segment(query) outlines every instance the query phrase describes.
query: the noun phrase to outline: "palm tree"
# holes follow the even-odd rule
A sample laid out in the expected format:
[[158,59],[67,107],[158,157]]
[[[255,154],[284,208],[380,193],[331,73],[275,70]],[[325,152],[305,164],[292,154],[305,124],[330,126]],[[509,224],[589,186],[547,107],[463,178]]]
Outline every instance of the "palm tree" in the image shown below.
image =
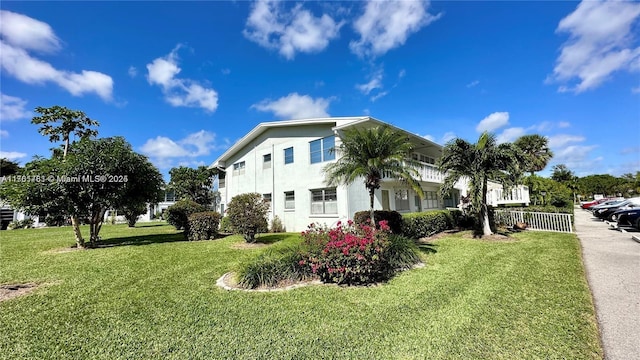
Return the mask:
[[488,217],[487,196],[488,180],[500,181],[505,186],[513,185],[520,177],[520,165],[517,159],[517,151],[511,143],[497,144],[495,134],[483,132],[475,145],[459,138],[453,139],[444,146],[442,156],[438,161],[439,170],[445,174],[445,178],[441,187],[441,194],[445,195],[452,189],[454,184],[462,178],[467,178],[469,182],[469,194],[471,201],[473,213],[477,216],[483,235],[492,235]]
[[536,134],[525,135],[517,139],[513,144],[520,150],[522,158],[522,166],[524,171],[528,172],[532,175],[536,172],[543,170],[554,155],[548,146],[548,140],[546,137]]
[[407,183],[422,199],[423,195],[420,183],[419,163],[411,159],[411,154],[413,147],[406,136],[386,125],[367,129],[347,129],[340,137],[341,143],[336,150],[341,156],[335,163],[330,163],[323,168],[328,186],[336,186],[341,184],[348,185],[360,178],[364,178],[364,184],[369,193],[370,199],[370,213],[372,224],[374,220],[374,200],[375,190],[380,188],[380,184],[383,177],[395,178]]

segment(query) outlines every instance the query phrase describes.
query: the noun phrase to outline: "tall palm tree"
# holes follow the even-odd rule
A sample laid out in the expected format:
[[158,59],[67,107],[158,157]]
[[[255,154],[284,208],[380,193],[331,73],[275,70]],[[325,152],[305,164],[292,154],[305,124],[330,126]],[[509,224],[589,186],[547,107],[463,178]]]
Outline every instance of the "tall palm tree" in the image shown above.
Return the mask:
[[441,192],[444,196],[452,189],[454,184],[462,178],[467,178],[469,182],[469,195],[471,199],[473,213],[477,216],[483,235],[491,235],[492,233],[489,222],[487,202],[488,180],[500,181],[505,186],[515,185],[516,180],[520,178],[520,165],[517,159],[517,151],[511,143],[497,144],[495,134],[483,132],[475,145],[459,138],[453,139],[444,146],[442,156],[438,161],[439,170],[445,174],[445,178],[441,187]]
[[375,190],[380,188],[380,184],[383,177],[396,178],[406,183],[422,198],[424,194],[420,185],[420,164],[410,158],[413,147],[406,136],[385,125],[372,128],[362,129],[357,128],[346,130],[340,137],[341,143],[334,151],[341,155],[335,163],[330,163],[324,167],[326,182],[330,187],[342,184],[347,185],[362,178],[370,197],[370,211],[371,221],[374,222],[374,202]]
[[536,172],[543,170],[553,156],[553,154],[548,145],[548,140],[546,137],[536,134],[526,135],[522,136],[515,141],[514,145],[520,150],[522,158],[522,166],[524,171],[528,172],[532,175]]

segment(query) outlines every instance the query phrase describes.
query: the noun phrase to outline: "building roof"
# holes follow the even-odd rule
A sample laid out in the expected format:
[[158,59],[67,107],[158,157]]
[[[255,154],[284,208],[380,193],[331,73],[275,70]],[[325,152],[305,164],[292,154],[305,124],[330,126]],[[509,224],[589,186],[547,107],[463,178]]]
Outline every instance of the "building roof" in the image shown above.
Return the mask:
[[336,124],[332,129],[335,131],[342,130],[362,124],[368,124],[373,123],[381,125],[387,125],[398,131],[405,133],[417,143],[425,147],[435,147],[440,151],[442,146],[435,143],[423,137],[410,133],[405,130],[369,116],[360,116],[358,117],[338,117],[316,118],[293,120],[286,120],[260,123],[228,149],[211,164],[209,168],[216,168],[223,169],[226,167],[225,161],[238,151],[269,129],[273,128],[294,126],[320,124]]

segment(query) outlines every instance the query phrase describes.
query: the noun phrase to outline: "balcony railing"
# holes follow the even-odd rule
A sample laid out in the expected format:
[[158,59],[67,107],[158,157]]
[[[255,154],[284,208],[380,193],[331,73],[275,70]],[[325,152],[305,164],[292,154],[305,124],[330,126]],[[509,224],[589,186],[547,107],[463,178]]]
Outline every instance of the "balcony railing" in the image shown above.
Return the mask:
[[[441,172],[437,170],[437,168],[431,165],[423,164],[418,170],[422,181],[442,183],[444,181],[445,175]],[[390,174],[385,173],[383,177],[384,180],[390,180],[393,178],[388,175]]]

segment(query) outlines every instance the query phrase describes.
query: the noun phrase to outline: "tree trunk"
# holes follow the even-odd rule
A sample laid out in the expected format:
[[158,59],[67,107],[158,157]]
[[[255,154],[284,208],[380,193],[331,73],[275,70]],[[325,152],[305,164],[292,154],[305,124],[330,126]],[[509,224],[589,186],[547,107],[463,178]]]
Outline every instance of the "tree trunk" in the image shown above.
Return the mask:
[[369,188],[370,202],[370,219],[372,226],[375,226],[374,207],[375,188],[372,188],[370,190]]
[[480,211],[481,213],[481,224],[484,237],[485,236],[491,235],[494,233],[491,231],[490,224],[488,214],[488,207],[486,198],[488,190],[488,182],[485,178],[482,185],[482,202]]
[[79,227],[79,221],[78,217],[75,215],[71,217],[72,225],[74,232],[75,236],[76,244],[78,248],[85,248],[85,244]]
[[68,136],[64,138],[65,142],[63,155],[63,159],[65,159],[67,155],[68,151],[69,143],[69,138]]
[[99,234],[101,227],[102,223],[102,219],[106,210],[100,209],[94,211],[91,218],[90,231],[90,243],[92,247],[96,246],[99,239]]

